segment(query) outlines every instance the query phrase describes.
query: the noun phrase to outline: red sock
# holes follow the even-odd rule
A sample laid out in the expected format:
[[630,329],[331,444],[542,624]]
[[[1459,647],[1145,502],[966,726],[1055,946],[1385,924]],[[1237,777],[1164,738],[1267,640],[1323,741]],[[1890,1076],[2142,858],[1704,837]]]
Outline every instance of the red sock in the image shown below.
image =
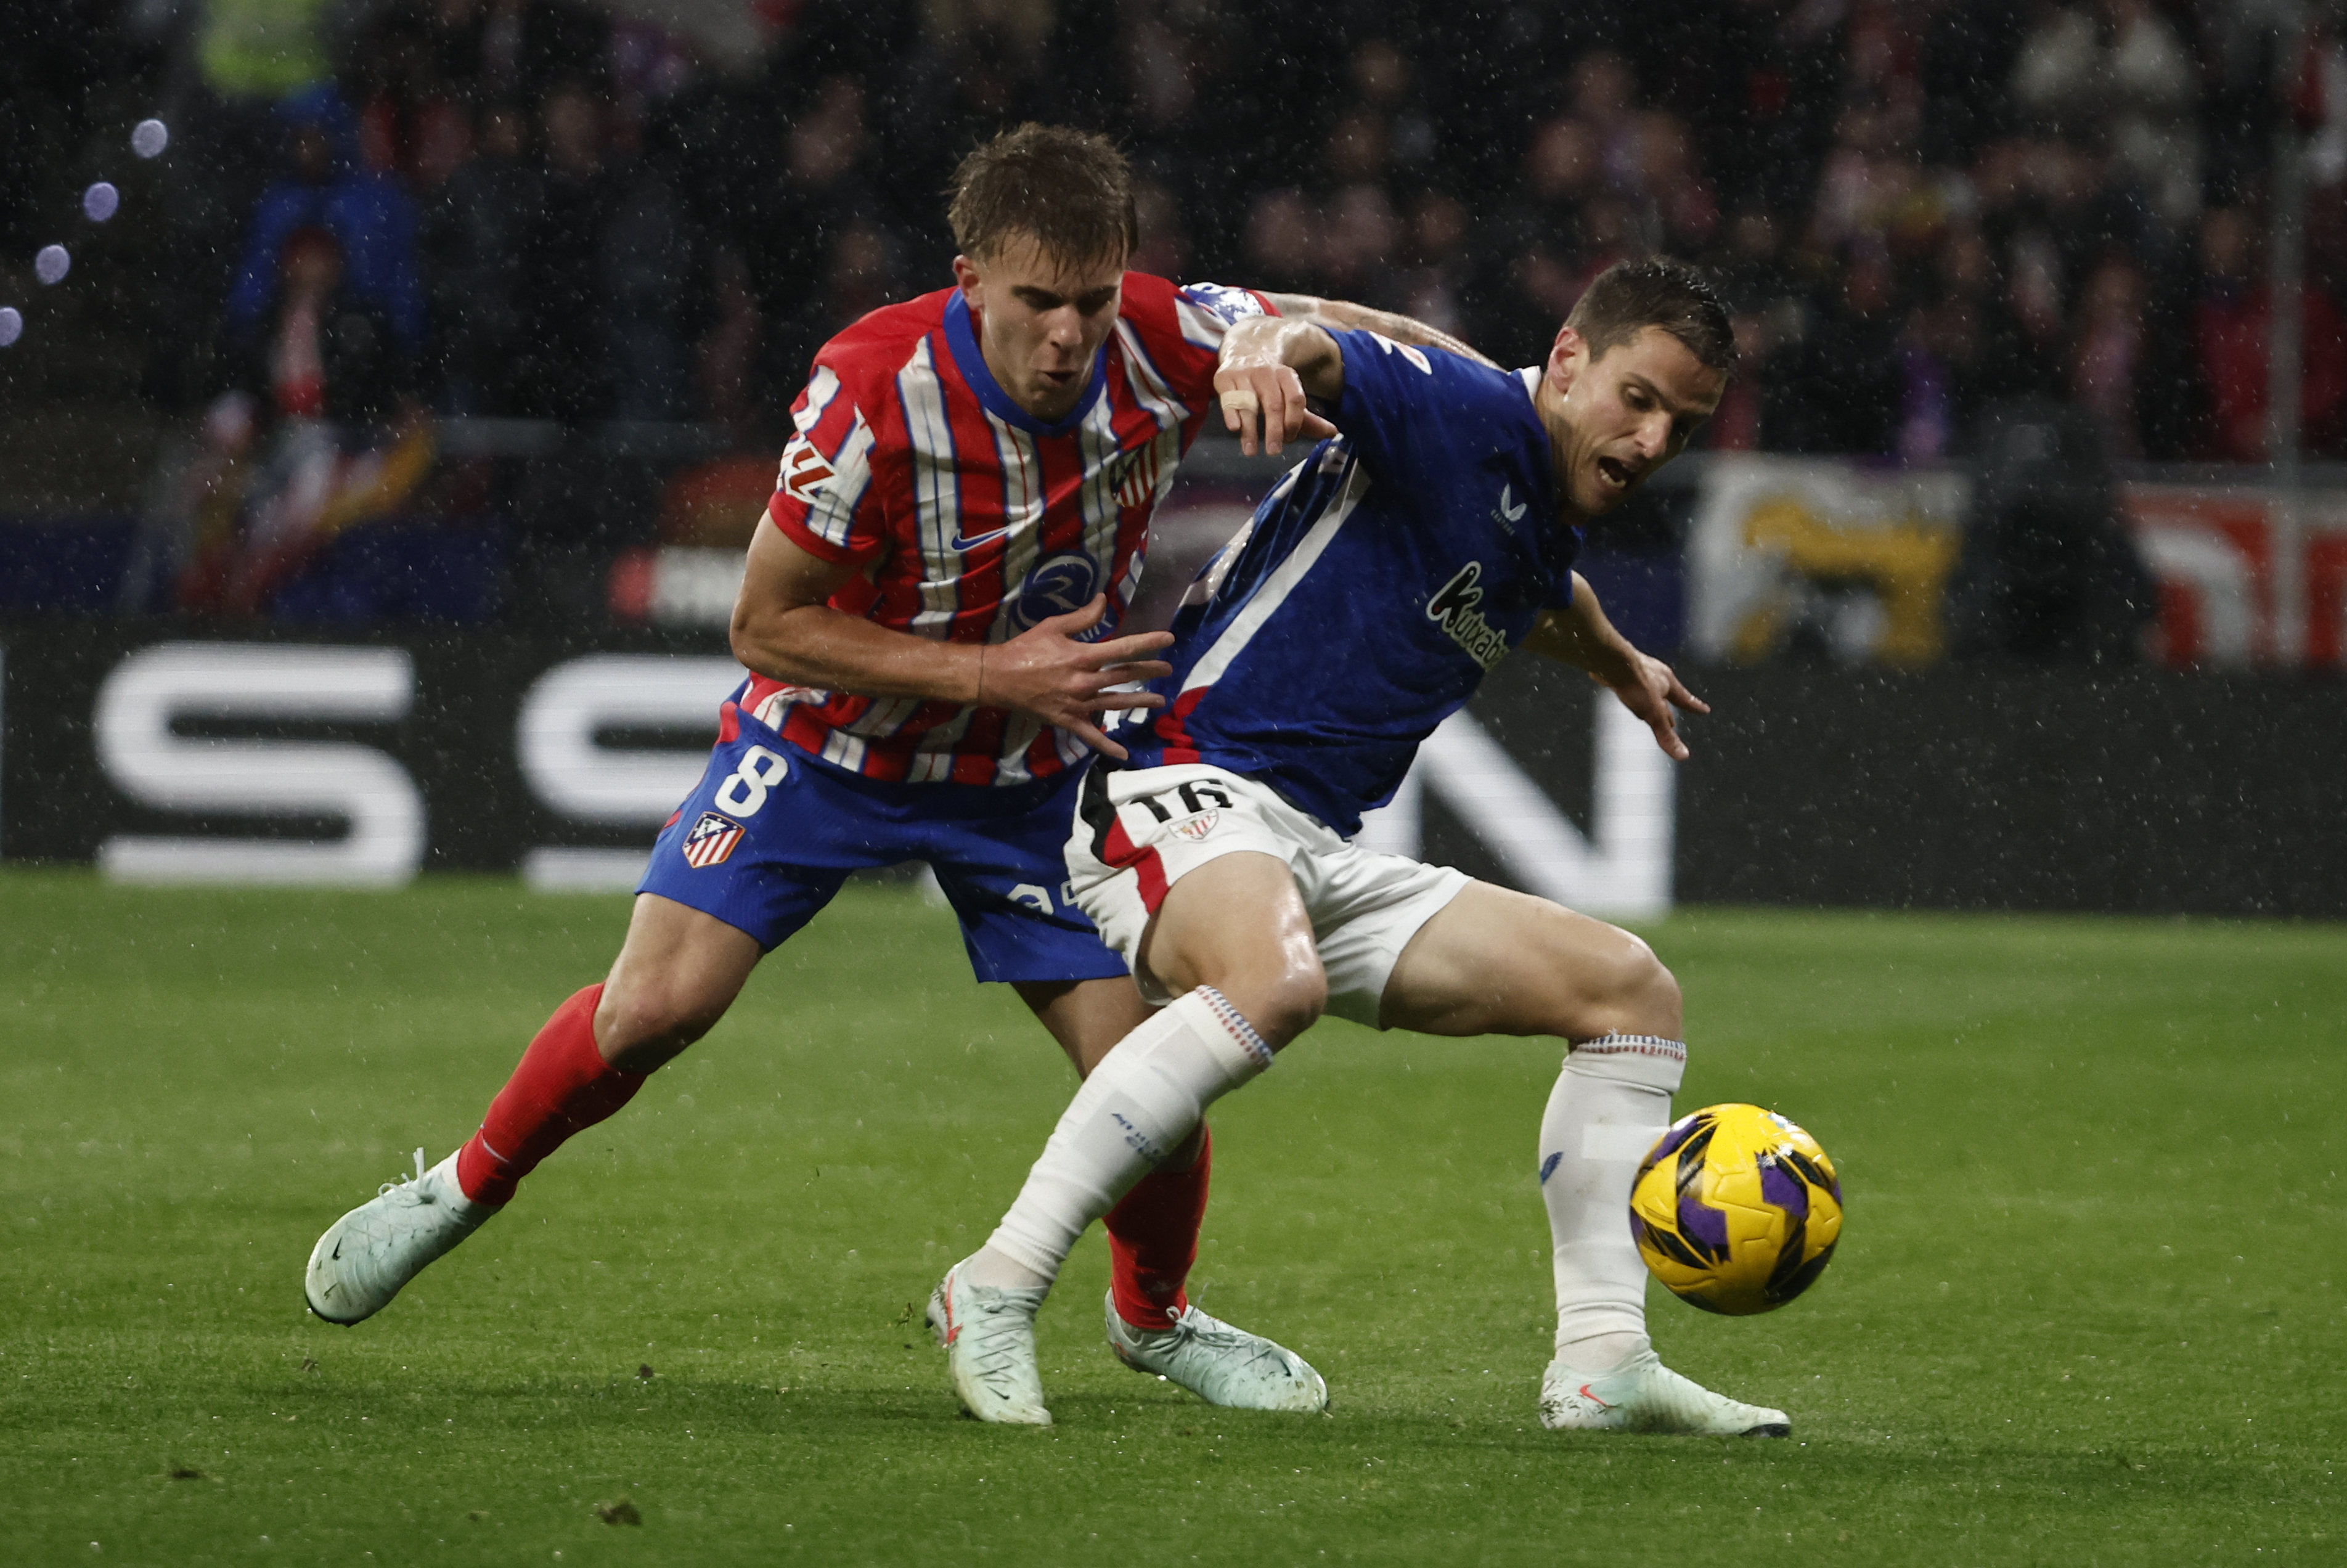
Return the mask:
[[459,1186],[469,1199],[495,1204],[510,1201],[518,1182],[570,1136],[611,1116],[631,1098],[649,1075],[621,1071],[606,1063],[594,1039],[593,1018],[604,987],[600,983],[575,993],[558,1008],[532,1040],[516,1071],[492,1102],[478,1132],[458,1152],[456,1172]]
[[1174,1315],[1188,1305],[1184,1284],[1194,1260],[1208,1194],[1211,1160],[1211,1136],[1202,1123],[1198,1158],[1186,1171],[1158,1170],[1143,1177],[1103,1219],[1112,1251],[1113,1299],[1120,1317],[1133,1327],[1160,1330],[1173,1327]]

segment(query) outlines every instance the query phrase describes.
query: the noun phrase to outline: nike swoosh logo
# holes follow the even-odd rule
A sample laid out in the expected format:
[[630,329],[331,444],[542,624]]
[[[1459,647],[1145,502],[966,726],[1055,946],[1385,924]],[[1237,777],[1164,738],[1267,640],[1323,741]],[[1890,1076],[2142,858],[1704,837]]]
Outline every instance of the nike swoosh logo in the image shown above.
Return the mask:
[[338,1237],[333,1250],[330,1256],[331,1260],[339,1260],[342,1245],[342,1239]]
[[958,552],[970,550],[1004,537],[1011,530],[1006,526],[973,538],[965,538],[958,531],[949,542],[949,548]]
[[1594,1394],[1589,1385],[1585,1383],[1579,1389],[1579,1395],[1604,1409],[1610,1409],[1614,1408]]

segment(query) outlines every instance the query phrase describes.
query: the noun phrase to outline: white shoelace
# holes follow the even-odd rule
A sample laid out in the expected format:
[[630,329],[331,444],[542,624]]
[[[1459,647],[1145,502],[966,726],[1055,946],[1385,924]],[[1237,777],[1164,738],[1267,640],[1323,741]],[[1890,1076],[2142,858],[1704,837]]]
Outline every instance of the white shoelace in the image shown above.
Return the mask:
[[378,1195],[387,1195],[403,1187],[420,1184],[426,1171],[424,1149],[419,1146],[413,1152],[416,1169],[415,1176],[411,1178],[404,1175],[392,1181],[385,1182],[379,1186]]

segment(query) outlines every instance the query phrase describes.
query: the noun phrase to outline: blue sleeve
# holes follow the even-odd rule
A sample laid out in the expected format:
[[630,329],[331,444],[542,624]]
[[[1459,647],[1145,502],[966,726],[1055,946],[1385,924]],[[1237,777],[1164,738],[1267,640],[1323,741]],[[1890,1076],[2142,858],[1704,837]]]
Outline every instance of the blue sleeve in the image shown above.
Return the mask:
[[354,292],[382,308],[411,354],[422,348],[425,323],[421,285],[416,264],[416,217],[414,204],[388,178],[374,176],[354,176],[336,186],[328,200],[328,222],[345,249],[346,277]]
[[1585,542],[1584,531],[1578,527],[1563,530],[1560,543],[1563,559],[1553,573],[1552,591],[1547,600],[1547,608],[1562,610],[1571,607],[1573,597],[1573,575],[1574,564]]
[[313,197],[301,187],[282,185],[266,191],[256,207],[243,255],[225,302],[226,322],[233,336],[247,341],[260,331],[268,308],[274,300],[280,280],[281,251],[287,238],[312,215]]
[[1369,331],[1334,331],[1343,354],[1344,391],[1332,418],[1372,475],[1394,484],[1441,483],[1477,462],[1520,415],[1524,393],[1512,375],[1445,351],[1402,344]]

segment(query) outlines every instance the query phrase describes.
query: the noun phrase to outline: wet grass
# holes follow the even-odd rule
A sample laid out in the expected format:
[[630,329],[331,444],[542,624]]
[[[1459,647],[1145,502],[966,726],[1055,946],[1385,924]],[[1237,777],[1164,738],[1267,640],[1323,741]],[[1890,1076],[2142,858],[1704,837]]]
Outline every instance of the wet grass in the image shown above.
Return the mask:
[[1313,1419],[1220,1413],[1118,1368],[1099,1340],[1103,1249],[1088,1239],[1042,1322],[1055,1430],[1003,1432],[958,1419],[916,1306],[946,1264],[984,1236],[1070,1091],[1066,1068],[1008,994],[969,985],[948,918],[905,892],[859,888],[766,966],[720,1031],[536,1176],[518,1204],[366,1326],[337,1330],[302,1312],[298,1274],[317,1230],[425,1147],[436,1159],[466,1131],[544,1013],[609,961],[625,900],[530,897],[500,881],[434,880],[395,896],[113,889],[76,874],[0,875],[0,1558],[12,1563],[678,1563],[816,1561],[1636,1563],[1768,1557],[1860,1563],[2341,1561],[2342,1136],[2347,928],[2310,927],[1689,911],[1650,932],[1687,988],[1695,1061],[1681,1105],[1757,1098],[1803,1120],[1841,1163],[1851,1222],[1833,1270],[1794,1308],[1759,1320],[1713,1320],[1655,1294],[1657,1342],[1691,1375],[1794,1413],[1788,1442],[1556,1438],[1532,1419],[1550,1304],[1531,1146],[1556,1052],[1548,1043],[1433,1041],[1327,1024],[1217,1114],[1216,1196],[1198,1280],[1204,1305],[1293,1344],[1328,1374],[1336,1407]]

